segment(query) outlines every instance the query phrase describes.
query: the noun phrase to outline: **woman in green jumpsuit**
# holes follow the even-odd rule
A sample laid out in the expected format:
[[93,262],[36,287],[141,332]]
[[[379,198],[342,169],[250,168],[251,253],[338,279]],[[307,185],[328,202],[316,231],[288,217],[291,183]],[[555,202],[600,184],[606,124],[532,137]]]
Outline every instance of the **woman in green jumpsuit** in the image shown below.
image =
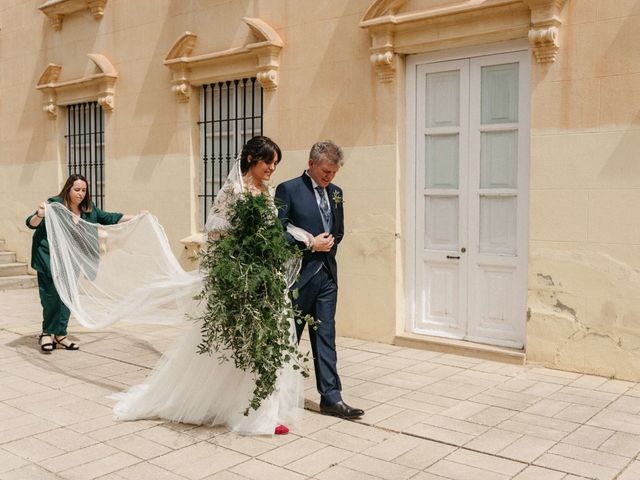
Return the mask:
[[[40,337],[40,347],[43,352],[50,353],[58,346],[68,350],[78,350],[78,345],[66,339],[68,322],[70,315],[70,311],[61,300],[53,282],[50,265],[50,255],[44,216],[45,203],[43,201],[35,212],[26,219],[26,226],[34,230],[32,246],[32,268],[37,271],[39,293],[41,304],[43,308],[43,325]],[[92,202],[86,178],[79,174],[73,174],[67,180],[62,190],[57,196],[49,198],[47,202],[63,203],[71,212],[88,222],[110,225],[127,221],[134,216],[102,211]]]

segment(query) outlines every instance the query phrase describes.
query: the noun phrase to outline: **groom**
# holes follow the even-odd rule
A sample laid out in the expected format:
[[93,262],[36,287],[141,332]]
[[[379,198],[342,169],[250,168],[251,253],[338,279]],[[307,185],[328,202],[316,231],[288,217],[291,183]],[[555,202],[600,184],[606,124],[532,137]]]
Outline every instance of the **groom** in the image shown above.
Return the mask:
[[[341,383],[338,375],[335,339],[335,315],[337,300],[337,275],[336,252],[344,233],[342,190],[331,182],[344,162],[342,149],[329,140],[315,143],[310,152],[307,170],[299,177],[280,184],[277,188],[275,196],[279,217],[285,229],[289,222],[311,234],[306,243],[298,242],[289,234],[285,234],[290,243],[296,243],[304,250],[300,277],[292,288],[298,290],[298,297],[292,299],[294,307],[318,320],[317,330],[308,329],[314,360],[317,388],[321,396],[320,413],[347,418],[357,418],[364,414],[363,410],[351,407],[341,399]],[[296,324],[299,342],[305,324]]]

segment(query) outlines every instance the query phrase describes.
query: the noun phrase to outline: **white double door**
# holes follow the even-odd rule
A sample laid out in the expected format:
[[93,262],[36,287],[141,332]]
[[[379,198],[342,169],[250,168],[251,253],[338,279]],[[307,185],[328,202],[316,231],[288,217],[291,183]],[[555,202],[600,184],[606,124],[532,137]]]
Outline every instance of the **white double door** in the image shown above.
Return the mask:
[[409,243],[410,310],[408,329],[413,332],[518,348],[523,347],[525,333],[528,205],[529,109],[529,51],[517,51],[455,60],[429,62],[419,57],[409,57],[407,61],[407,91],[409,126],[409,161],[408,174],[415,182],[409,196],[409,221],[413,226]]

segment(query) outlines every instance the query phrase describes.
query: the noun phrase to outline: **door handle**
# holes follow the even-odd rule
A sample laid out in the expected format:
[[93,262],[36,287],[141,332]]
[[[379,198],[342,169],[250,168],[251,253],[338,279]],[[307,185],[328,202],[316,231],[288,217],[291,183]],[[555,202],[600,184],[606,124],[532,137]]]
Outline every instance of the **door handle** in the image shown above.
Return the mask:
[[448,255],[445,257],[448,259],[460,259],[460,256],[456,256]]

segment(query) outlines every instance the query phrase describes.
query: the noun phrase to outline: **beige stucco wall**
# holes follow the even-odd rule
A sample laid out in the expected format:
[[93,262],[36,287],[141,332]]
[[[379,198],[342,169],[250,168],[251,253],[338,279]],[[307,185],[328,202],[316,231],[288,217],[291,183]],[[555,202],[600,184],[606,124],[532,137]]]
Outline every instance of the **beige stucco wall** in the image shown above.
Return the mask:
[[[0,205],[0,235],[24,262],[28,260],[31,234],[23,225],[24,217],[44,198],[57,192],[66,176],[63,112],[53,121],[42,111],[43,96],[34,86],[48,63],[61,64],[63,81],[92,72],[87,52],[106,55],[119,73],[113,113],[106,113],[106,192],[108,209],[134,212],[146,208],[158,216],[180,261],[188,268],[195,267],[179,240],[197,231],[198,152],[198,90],[194,89],[190,104],[178,103],[170,88],[171,75],[162,60],[179,35],[188,29],[198,35],[194,55],[242,45],[251,37],[242,16],[258,17],[274,27],[283,40],[277,92],[265,93],[265,132],[281,144],[286,157],[273,178],[275,183],[302,173],[309,146],[318,139],[332,138],[345,148],[347,162],[335,181],[345,189],[346,235],[339,252],[340,286],[338,333],[386,342],[404,328],[403,252],[404,210],[404,78],[401,59],[397,61],[397,82],[379,83],[369,61],[370,37],[358,24],[371,0],[237,0],[231,1],[109,0],[103,20],[96,20],[86,11],[66,17],[61,32],[54,31],[34,2],[0,2]],[[532,61],[532,124],[530,186],[529,316],[526,343],[527,359],[554,367],[636,379],[640,379],[640,325],[640,226],[638,209],[640,172],[636,159],[640,146],[640,8],[635,0],[568,0],[563,13],[558,61],[541,66]],[[404,6],[409,10],[444,4],[444,1],[411,0]],[[513,18],[522,19],[522,6],[513,10]],[[403,33],[402,42],[421,32]],[[446,31],[466,32],[463,24]]]
[[190,104],[178,103],[171,87],[169,69],[162,64],[165,56],[179,35],[187,30],[199,35],[193,55],[242,46],[252,37],[242,17],[259,17],[273,27],[284,40],[277,92],[265,92],[265,134],[273,137],[285,151],[285,160],[275,177],[275,182],[299,175],[305,167],[309,146],[319,139],[331,138],[346,149],[347,163],[335,181],[345,189],[347,232],[339,253],[340,275],[339,333],[387,342],[393,339],[396,317],[395,245],[397,132],[395,86],[380,89],[369,61],[369,34],[357,26],[370,1],[362,0],[317,2],[313,0],[261,1],[230,1],[108,0],[103,19],[95,20],[87,10],[65,17],[61,32],[54,31],[45,15],[37,9],[38,2],[3,2],[0,6],[0,128],[0,236],[22,261],[28,261],[32,233],[24,225],[24,219],[43,199],[56,193],[66,177],[64,109],[59,110],[58,120],[51,120],[42,110],[43,95],[34,87],[48,63],[62,65],[61,82],[94,72],[87,53],[105,54],[118,72],[114,112],[105,113],[105,139],[106,209],[129,212],[147,209],[160,218],[175,253],[186,268],[196,267],[179,240],[198,231],[197,201],[199,153],[198,90],[194,88]]
[[529,305],[530,315],[527,327],[527,359],[553,367],[635,380],[640,379],[640,240],[640,168],[637,160],[640,147],[640,9],[637,1],[569,1],[565,8],[559,60],[550,66],[533,68],[530,219]]

